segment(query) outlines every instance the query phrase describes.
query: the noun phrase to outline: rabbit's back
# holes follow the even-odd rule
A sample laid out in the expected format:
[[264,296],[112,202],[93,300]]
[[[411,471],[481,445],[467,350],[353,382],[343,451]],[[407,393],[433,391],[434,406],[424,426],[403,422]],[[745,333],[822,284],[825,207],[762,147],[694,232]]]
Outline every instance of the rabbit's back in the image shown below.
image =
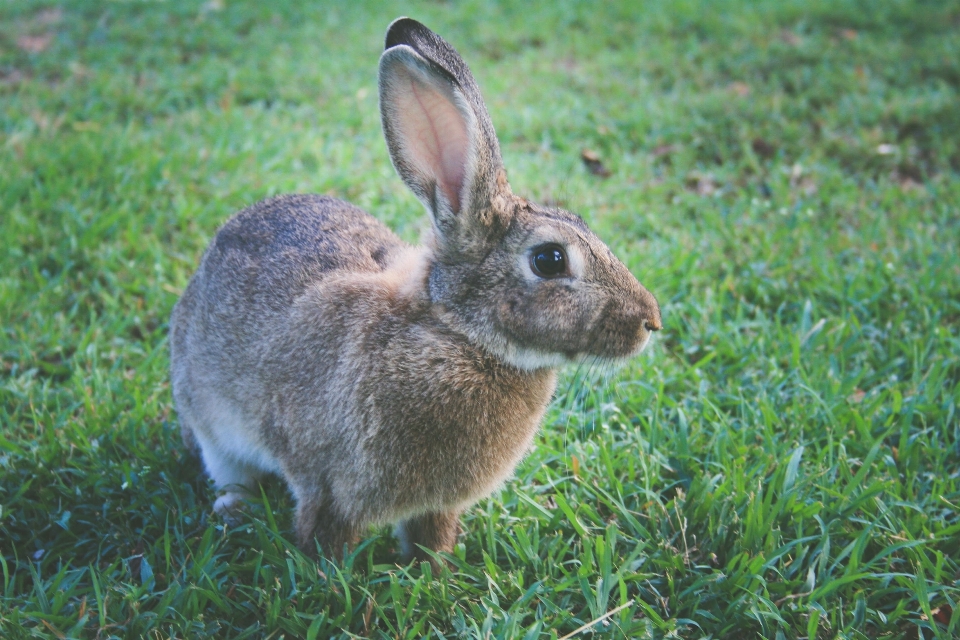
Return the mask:
[[250,310],[266,313],[285,311],[307,286],[320,280],[329,272],[345,269],[355,273],[382,271],[395,251],[405,246],[387,227],[358,207],[331,197],[315,195],[287,195],[264,200],[239,212],[219,230],[201,265],[202,275],[197,279],[210,288],[206,300],[242,304],[248,307],[244,317],[251,317]]
[[[260,379],[274,340],[284,334],[294,304],[309,287],[338,272],[371,273],[382,272],[393,256],[407,246],[388,228],[358,207],[334,198],[315,195],[286,195],[262,201],[235,214],[217,233],[198,270],[174,309],[170,327],[171,369],[175,399],[190,442],[193,428],[211,437],[225,425],[238,439],[234,442],[248,451],[261,449],[260,418],[255,410],[266,402],[264,381]],[[269,460],[255,466],[273,470],[277,466]]]
[[[358,207],[331,197],[315,195],[285,195],[261,201],[237,213],[218,232],[206,253],[196,274],[175,309],[172,321],[174,366],[181,355],[206,352],[220,361],[219,367],[244,369],[260,356],[258,346],[264,344],[264,336],[282,324],[295,300],[311,285],[321,281],[332,272],[346,270],[355,273],[382,271],[394,254],[405,246],[387,227]],[[189,351],[184,343],[185,333],[193,333]]]

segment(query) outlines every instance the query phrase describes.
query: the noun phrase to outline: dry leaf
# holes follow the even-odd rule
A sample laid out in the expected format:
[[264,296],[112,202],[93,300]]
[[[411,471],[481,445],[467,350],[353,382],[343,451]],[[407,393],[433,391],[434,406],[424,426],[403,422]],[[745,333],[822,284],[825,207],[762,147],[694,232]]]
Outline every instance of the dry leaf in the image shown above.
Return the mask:
[[790,188],[800,190],[805,196],[812,196],[817,192],[818,186],[816,182],[811,175],[805,172],[801,164],[797,163],[791,168],[790,175]]
[[754,152],[759,156],[765,159],[769,159],[775,155],[777,149],[774,145],[760,137],[756,137],[751,143],[751,146]]
[[786,29],[781,31],[781,39],[787,44],[791,46],[798,46],[802,43],[802,39],[795,33]]
[[370,636],[370,623],[372,616],[374,608],[374,599],[369,597],[368,597],[367,602],[363,616],[364,630],[364,635],[368,637]]
[[611,176],[611,171],[605,166],[596,152],[584,148],[581,153],[581,158],[584,164],[591,174],[604,178]]
[[692,173],[686,177],[685,186],[690,190],[695,192],[701,196],[709,196],[714,194],[718,190],[719,186],[711,174],[706,174]]
[[953,611],[949,604],[945,604],[931,611],[935,620],[944,625],[948,625],[953,615]]
[[815,195],[818,190],[818,183],[810,176],[804,176],[799,180],[795,186],[804,195],[808,197]]
[[11,70],[4,70],[0,69],[0,84],[7,84],[12,85],[17,84],[23,80],[25,76],[20,71],[15,69]]
[[46,627],[55,635],[58,639],[62,639],[66,638],[66,635],[46,620],[41,620]]
[[63,123],[65,119],[65,115],[61,114],[54,118],[38,110],[36,110],[31,112],[30,116],[34,123],[40,131],[44,132],[51,131],[56,131]]
[[661,144],[653,149],[652,153],[655,158],[658,158],[666,156],[670,156],[675,150],[675,146],[671,144]]
[[728,87],[728,89],[735,94],[740,97],[746,97],[751,93],[751,89],[749,85],[740,81],[731,83]]
[[579,64],[577,60],[571,56],[563,58],[560,62],[561,67],[566,71],[571,73],[576,72],[579,68]]
[[17,38],[16,43],[19,48],[24,51],[35,54],[40,53],[47,49],[53,40],[53,35],[49,33],[36,36],[25,35]]
[[907,193],[912,192],[923,190],[923,185],[910,177],[898,178],[900,177],[895,176],[899,186],[902,191]]
[[63,11],[59,8],[53,8],[40,11],[35,17],[34,19],[38,24],[45,25],[50,25],[59,23],[63,16]]

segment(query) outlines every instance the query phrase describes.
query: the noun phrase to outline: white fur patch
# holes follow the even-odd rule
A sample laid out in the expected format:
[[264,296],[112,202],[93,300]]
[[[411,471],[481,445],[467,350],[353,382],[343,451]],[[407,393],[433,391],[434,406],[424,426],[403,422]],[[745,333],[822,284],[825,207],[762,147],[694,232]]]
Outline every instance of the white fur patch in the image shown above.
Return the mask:
[[522,370],[533,371],[545,368],[557,368],[569,364],[575,363],[577,361],[568,359],[564,354],[544,352],[533,349],[508,345],[507,349],[497,354],[507,363]]
[[226,400],[209,392],[199,392],[197,400],[198,411],[193,417],[193,421],[204,426],[193,431],[200,447],[205,467],[218,489],[229,488],[232,484],[252,489],[256,478],[266,473],[281,473],[280,465],[260,440],[258,425],[247,420],[239,410]]
[[545,368],[558,368],[562,366],[584,364],[621,366],[641,353],[649,343],[652,334],[648,331],[642,342],[631,354],[621,357],[605,357],[588,354],[578,354],[572,358],[560,353],[543,352],[535,349],[520,347],[508,343],[506,347],[495,351],[496,355],[509,364],[522,370],[533,371]]

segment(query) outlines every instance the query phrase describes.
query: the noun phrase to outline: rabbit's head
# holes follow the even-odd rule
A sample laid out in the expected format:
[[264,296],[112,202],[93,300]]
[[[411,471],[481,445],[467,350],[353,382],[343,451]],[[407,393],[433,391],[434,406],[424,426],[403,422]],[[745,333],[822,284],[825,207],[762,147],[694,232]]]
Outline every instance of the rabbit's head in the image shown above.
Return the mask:
[[494,129],[473,76],[459,54],[440,37],[413,19],[401,18],[390,25],[380,63],[379,89],[382,123],[391,158],[400,176],[427,208],[432,220],[433,235],[427,281],[429,295],[445,322],[512,365],[529,370],[585,360],[615,361],[637,354],[661,325],[659,304],[579,217],[560,209],[536,205],[513,194],[507,181]]

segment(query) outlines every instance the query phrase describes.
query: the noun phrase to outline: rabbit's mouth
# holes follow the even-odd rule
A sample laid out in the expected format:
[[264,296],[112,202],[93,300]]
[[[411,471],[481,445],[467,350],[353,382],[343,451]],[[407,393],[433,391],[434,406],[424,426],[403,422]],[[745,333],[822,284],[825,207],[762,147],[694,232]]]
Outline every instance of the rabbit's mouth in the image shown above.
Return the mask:
[[648,328],[646,325],[637,333],[637,338],[632,348],[628,348],[625,353],[621,351],[617,351],[606,353],[588,353],[581,356],[576,362],[590,365],[619,367],[625,365],[634,358],[638,356],[648,346],[651,341],[653,331],[659,330],[659,326],[655,329]]

